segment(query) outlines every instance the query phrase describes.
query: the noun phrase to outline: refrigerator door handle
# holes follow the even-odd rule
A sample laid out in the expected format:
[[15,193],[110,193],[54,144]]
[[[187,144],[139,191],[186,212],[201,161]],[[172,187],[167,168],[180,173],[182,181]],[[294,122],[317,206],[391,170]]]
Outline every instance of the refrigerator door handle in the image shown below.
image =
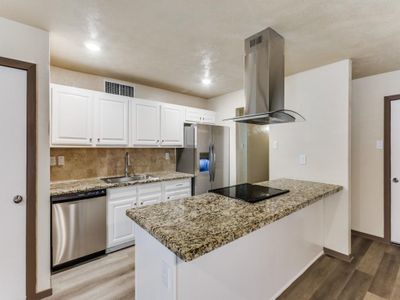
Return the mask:
[[208,172],[209,170],[209,178],[211,183],[213,180],[213,174],[212,176],[213,168],[213,155],[212,153],[213,149],[211,143],[209,146],[209,167]]
[[212,159],[213,161],[212,166],[213,168],[212,175],[213,173],[212,177],[213,175],[212,181],[215,181],[216,165],[216,156],[214,148],[214,144],[212,144]]

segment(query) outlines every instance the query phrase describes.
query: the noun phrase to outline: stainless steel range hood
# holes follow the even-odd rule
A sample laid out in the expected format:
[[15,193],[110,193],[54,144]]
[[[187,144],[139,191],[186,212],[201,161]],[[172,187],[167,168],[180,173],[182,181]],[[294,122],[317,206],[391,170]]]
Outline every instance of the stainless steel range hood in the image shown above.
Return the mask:
[[253,35],[245,40],[245,79],[244,86],[246,103],[244,116],[227,119],[237,122],[260,124],[266,124],[285,123],[305,120],[301,115],[294,111],[284,109],[284,38],[271,28],[268,28],[258,33]]

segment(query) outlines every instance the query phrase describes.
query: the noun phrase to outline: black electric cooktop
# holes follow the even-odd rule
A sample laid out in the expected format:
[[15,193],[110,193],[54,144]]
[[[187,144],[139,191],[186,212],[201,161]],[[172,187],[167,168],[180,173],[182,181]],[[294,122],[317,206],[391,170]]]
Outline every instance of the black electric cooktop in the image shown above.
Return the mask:
[[221,188],[208,191],[210,192],[220,194],[227,197],[238,199],[251,203],[255,203],[267,199],[289,192],[289,190],[284,190],[246,183],[242,184]]

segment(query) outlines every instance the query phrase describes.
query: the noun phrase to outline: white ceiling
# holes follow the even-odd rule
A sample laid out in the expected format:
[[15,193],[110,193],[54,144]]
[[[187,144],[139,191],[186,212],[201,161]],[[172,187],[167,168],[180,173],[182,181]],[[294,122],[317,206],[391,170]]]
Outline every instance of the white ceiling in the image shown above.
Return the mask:
[[[327,1],[307,0],[105,0],[0,0],[1,16],[41,28],[50,31],[51,61],[53,65],[114,78],[141,83],[207,98],[240,89],[243,85],[243,41],[248,36],[270,26],[286,38],[286,71],[287,75],[346,58],[352,58],[354,78],[400,69],[400,0],[331,0]],[[102,51],[93,54],[83,46],[86,40],[95,40],[101,45]],[[201,81],[208,69],[214,83],[209,88],[202,85]]]

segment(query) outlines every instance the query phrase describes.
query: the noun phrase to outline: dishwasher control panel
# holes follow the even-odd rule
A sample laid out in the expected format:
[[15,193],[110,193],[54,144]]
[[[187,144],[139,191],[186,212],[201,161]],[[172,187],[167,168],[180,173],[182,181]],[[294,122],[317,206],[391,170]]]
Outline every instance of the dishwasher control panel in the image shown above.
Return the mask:
[[70,201],[74,201],[84,199],[88,199],[96,197],[101,197],[106,195],[106,189],[100,189],[102,190],[97,190],[81,192],[67,194],[52,196],[51,198],[51,202],[53,203],[57,203]]

